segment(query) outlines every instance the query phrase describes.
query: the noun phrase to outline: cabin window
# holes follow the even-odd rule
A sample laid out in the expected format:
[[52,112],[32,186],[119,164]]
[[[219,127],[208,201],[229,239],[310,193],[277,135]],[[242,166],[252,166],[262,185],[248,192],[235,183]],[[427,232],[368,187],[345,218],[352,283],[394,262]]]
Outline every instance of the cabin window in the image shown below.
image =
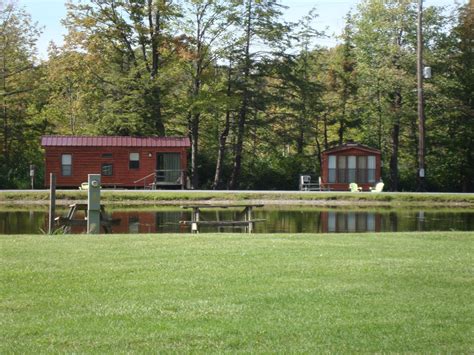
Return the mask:
[[61,159],[61,175],[64,176],[71,176],[72,174],[72,155],[70,154],[62,154]]
[[356,177],[357,173],[357,161],[356,156],[348,156],[348,177],[347,182],[353,182],[358,181]]
[[357,182],[362,182],[367,183],[368,174],[367,167],[367,156],[358,156],[357,159],[357,180],[354,181]]
[[139,153],[130,153],[129,158],[129,168],[132,169],[139,169],[140,162],[139,161]]
[[112,153],[103,153],[102,156],[102,158],[111,158],[113,157]]
[[375,156],[368,156],[368,182],[371,183],[375,183],[375,181],[376,161]]
[[101,171],[101,175],[106,176],[112,176],[113,174],[113,164],[111,163],[103,163],[102,166]]
[[328,168],[329,166],[328,182],[331,183],[335,183],[336,181],[336,156],[332,155],[330,155],[329,157]]
[[375,183],[376,161],[376,156],[358,156],[330,155],[328,165],[328,183],[350,183],[354,182],[359,183]]

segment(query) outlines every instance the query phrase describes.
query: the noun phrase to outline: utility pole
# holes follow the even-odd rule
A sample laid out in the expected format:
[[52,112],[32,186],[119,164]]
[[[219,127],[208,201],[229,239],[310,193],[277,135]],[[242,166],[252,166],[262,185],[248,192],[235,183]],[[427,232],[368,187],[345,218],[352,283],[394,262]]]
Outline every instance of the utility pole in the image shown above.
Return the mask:
[[419,165],[418,174],[418,191],[425,191],[426,188],[425,183],[425,127],[424,106],[423,83],[423,36],[422,27],[423,5],[423,0],[418,0],[417,33],[417,84],[418,106],[418,126],[419,130],[418,151],[418,161]]

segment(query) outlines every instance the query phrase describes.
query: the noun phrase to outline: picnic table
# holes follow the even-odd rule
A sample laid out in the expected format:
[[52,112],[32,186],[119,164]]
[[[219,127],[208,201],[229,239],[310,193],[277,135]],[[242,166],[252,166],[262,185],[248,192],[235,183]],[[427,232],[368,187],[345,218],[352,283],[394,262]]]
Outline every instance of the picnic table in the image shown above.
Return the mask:
[[[252,233],[254,228],[254,223],[265,221],[265,219],[253,219],[253,209],[265,206],[262,204],[249,204],[225,205],[221,204],[217,205],[200,204],[198,205],[185,205],[180,207],[184,209],[191,209],[191,221],[185,220],[178,222],[182,225],[191,225],[191,233],[199,233],[199,226],[203,225],[223,227],[226,226],[241,226],[246,227],[248,233]],[[201,220],[200,213],[202,209],[227,209],[229,208],[239,208],[243,209],[240,215],[242,219],[221,221],[216,220],[208,221]]]

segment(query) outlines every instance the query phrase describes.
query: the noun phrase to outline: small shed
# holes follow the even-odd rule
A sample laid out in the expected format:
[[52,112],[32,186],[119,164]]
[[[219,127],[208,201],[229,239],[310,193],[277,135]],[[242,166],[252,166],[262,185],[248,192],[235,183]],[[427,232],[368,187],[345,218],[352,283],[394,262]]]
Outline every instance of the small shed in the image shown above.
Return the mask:
[[49,173],[56,173],[57,187],[79,187],[82,183],[87,181],[88,174],[101,174],[102,186],[154,188],[164,186],[185,188],[187,179],[186,175],[187,167],[187,150],[190,146],[190,140],[186,137],[137,137],[115,136],[42,136],[41,144],[45,151],[45,186],[49,185]]
[[380,181],[381,177],[381,151],[358,143],[346,143],[322,152],[322,160],[321,177],[323,186],[334,190],[347,191],[350,183],[356,183],[366,191]]

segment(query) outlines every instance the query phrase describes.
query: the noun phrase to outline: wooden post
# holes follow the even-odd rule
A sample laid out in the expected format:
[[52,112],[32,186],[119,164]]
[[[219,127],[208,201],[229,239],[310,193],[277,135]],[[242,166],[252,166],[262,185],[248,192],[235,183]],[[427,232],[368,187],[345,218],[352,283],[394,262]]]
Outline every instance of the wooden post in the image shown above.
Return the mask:
[[423,22],[423,0],[418,0],[417,27],[417,91],[418,103],[417,107],[418,113],[418,127],[419,131],[418,148],[418,161],[419,165],[418,174],[418,191],[425,191],[425,128],[424,105],[423,80],[423,32],[422,28]]
[[49,213],[48,234],[52,234],[54,231],[55,209],[56,197],[56,177],[54,173],[50,173],[50,194]]

